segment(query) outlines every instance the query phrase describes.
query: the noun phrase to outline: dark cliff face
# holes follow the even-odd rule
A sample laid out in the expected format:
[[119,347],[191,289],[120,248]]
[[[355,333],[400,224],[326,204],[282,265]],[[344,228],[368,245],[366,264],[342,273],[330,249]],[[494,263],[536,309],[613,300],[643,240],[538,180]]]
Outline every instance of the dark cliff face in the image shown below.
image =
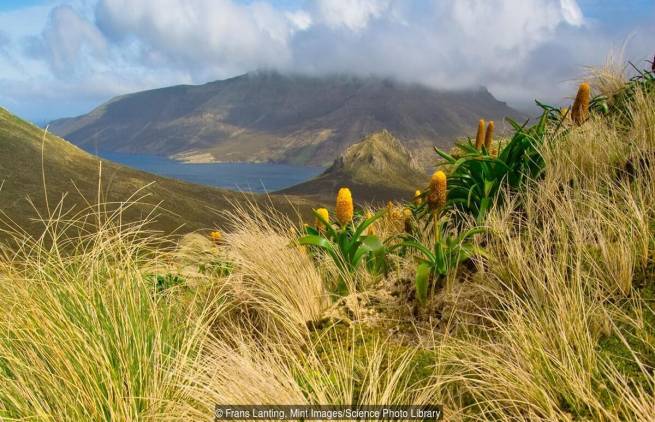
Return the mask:
[[479,118],[498,120],[520,114],[494,98],[486,89],[466,91],[440,91],[414,84],[407,84],[374,77],[362,78],[346,76],[313,77],[264,72],[258,72],[198,86],[178,86],[136,93],[115,98],[86,115],[53,122],[50,127],[57,134],[88,150],[97,150],[174,155],[194,160],[201,156],[206,160],[225,161],[264,161],[328,165],[348,147],[370,133],[388,128],[409,149],[428,144],[449,145],[457,137],[469,134]]

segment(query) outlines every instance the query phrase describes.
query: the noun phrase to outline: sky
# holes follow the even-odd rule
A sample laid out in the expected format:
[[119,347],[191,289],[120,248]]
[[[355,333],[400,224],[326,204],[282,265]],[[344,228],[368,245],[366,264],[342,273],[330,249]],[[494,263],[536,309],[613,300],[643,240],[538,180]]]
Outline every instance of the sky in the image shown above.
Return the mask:
[[537,99],[557,105],[568,101],[587,66],[601,65],[611,51],[622,51],[626,59],[645,68],[655,53],[655,0],[0,0],[0,105],[17,114],[40,124],[56,118],[83,114],[116,95],[177,84],[199,84],[261,69],[317,75],[340,73],[383,76],[442,89],[466,89],[484,86],[499,99],[524,110]]

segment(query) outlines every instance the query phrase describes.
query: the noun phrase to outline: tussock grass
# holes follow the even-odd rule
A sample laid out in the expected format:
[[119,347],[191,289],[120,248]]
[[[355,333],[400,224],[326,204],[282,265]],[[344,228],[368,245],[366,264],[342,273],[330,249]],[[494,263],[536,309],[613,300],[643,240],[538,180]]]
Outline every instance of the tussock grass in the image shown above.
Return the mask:
[[226,237],[226,245],[229,251],[229,258],[237,267],[237,271],[232,279],[232,284],[236,292],[244,302],[257,309],[260,316],[269,322],[287,327],[283,331],[290,333],[297,331],[296,335],[301,336],[308,322],[319,320],[328,306],[328,295],[321,276],[305,248],[295,243],[298,233],[291,221],[286,217],[268,210],[264,210],[248,202],[245,206],[235,205],[236,211],[227,213],[231,231]]
[[0,307],[3,311],[0,326],[0,417],[9,419],[31,417],[41,420],[127,420],[157,418],[167,401],[176,399],[180,363],[194,358],[209,326],[208,307],[203,303],[207,298],[192,297],[187,300],[170,300],[157,294],[153,285],[145,275],[167,256],[160,249],[161,240],[151,238],[141,224],[123,226],[118,219],[110,218],[102,212],[91,211],[87,216],[70,219],[60,212],[46,223],[46,235],[35,239],[16,233],[16,240],[22,247],[11,257],[6,250],[0,266]]
[[[653,385],[652,362],[642,360],[655,352],[650,341],[627,341],[626,332],[638,332],[635,337],[647,336],[653,329],[646,320],[642,306],[648,307],[636,285],[652,285],[654,205],[651,200],[655,188],[652,162],[641,168],[638,175],[625,176],[625,166],[628,160],[643,161],[655,145],[649,135],[654,100],[641,96],[631,110],[635,125],[627,131],[617,129],[610,120],[591,120],[564,140],[547,146],[543,152],[546,162],[546,176],[502,210],[495,209],[489,216],[489,258],[485,265],[487,273],[481,280],[496,305],[478,308],[478,317],[485,330],[472,330],[442,345],[441,351],[451,357],[461,376],[458,386],[473,404],[471,409],[487,418],[565,420],[580,417],[596,420],[647,420],[655,403],[652,399]],[[617,363],[617,351],[631,363],[631,372],[624,372],[625,362]],[[613,339],[617,350],[603,350],[606,339]]]
[[590,81],[592,88],[601,95],[611,96],[623,88],[628,80],[627,71],[628,66],[625,60],[625,44],[620,48],[616,48],[610,51],[607,55],[603,65],[590,67],[586,68],[586,74],[584,79]]
[[327,336],[306,344],[296,343],[278,343],[271,341],[270,337],[258,338],[256,342],[242,337],[235,338],[227,333],[210,341],[204,360],[190,372],[189,396],[197,398],[207,414],[212,403],[223,402],[242,404],[259,403],[300,404],[389,404],[415,403],[426,404],[433,402],[439,384],[417,385],[412,379],[412,374],[415,369],[412,364],[416,351],[412,349],[391,353],[387,350],[388,344],[382,339],[376,338],[356,351],[348,346],[362,340],[364,334],[357,329],[348,331],[344,336]]

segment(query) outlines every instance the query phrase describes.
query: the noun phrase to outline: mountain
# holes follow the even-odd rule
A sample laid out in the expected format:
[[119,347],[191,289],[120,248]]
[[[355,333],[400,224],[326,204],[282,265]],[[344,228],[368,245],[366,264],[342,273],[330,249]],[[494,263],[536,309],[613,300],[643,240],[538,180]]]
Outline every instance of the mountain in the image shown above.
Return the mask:
[[323,174],[311,180],[286,189],[279,192],[288,195],[298,195],[326,202],[333,200],[339,188],[345,186],[351,189],[356,202],[383,202],[411,198],[416,189],[421,187],[427,183],[428,177],[422,170],[410,153],[390,132],[383,130],[365,137],[359,142],[351,146],[341,155],[334,162]]
[[520,117],[519,113],[497,100],[485,88],[463,91],[446,91],[374,77],[331,76],[319,77],[285,75],[275,72],[257,72],[197,86],[183,85],[135,93],[114,98],[86,115],[52,122],[49,129],[88,151],[108,151],[165,155],[192,162],[236,161],[328,165],[349,146],[368,134],[383,129],[390,130],[409,150],[425,150],[433,144],[448,148],[456,137],[472,134],[480,117],[500,121],[506,116]]
[[[223,220],[216,210],[230,209],[232,202],[247,199],[257,202],[270,202],[276,207],[286,212],[293,212],[289,199],[273,196],[268,197],[245,194],[177,181],[134,170],[96,157],[60,138],[50,134],[44,137],[44,130],[14,116],[0,107],[0,173],[1,177],[0,200],[0,213],[4,222],[11,221],[33,233],[44,228],[32,220],[37,214],[34,208],[44,215],[49,205],[51,210],[65,195],[64,209],[80,211],[86,207],[97,202],[101,160],[102,164],[100,189],[103,200],[115,203],[125,201],[138,191],[137,198],[146,195],[138,204],[134,204],[126,213],[127,219],[136,219],[151,213],[157,204],[161,204],[161,209],[156,210],[157,216],[152,228],[171,233],[177,229],[183,233],[198,229],[207,229],[220,225]],[[304,210],[310,209],[302,200],[296,200],[293,205]],[[44,178],[48,197],[47,205],[44,193]]]

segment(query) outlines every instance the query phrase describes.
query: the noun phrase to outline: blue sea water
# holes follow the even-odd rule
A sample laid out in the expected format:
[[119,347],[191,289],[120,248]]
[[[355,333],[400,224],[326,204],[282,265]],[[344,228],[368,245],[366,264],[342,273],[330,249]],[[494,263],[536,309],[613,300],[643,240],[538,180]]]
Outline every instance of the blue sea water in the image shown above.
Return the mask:
[[187,164],[159,156],[140,154],[131,154],[111,152],[95,152],[101,157],[137,169],[162,176],[189,182],[219,187],[238,191],[257,192],[273,192],[308,180],[321,173],[324,169],[320,167],[296,166],[277,164],[237,163]]

